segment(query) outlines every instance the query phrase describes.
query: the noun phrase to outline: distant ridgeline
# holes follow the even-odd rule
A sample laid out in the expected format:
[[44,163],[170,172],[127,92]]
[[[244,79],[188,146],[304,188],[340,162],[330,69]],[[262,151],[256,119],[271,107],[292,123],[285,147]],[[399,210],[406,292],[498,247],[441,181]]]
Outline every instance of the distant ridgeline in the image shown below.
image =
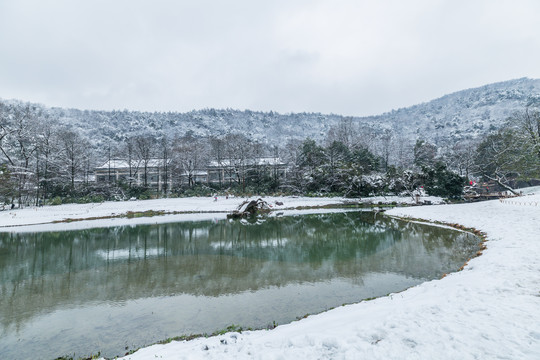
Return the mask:
[[[191,134],[196,137],[217,136],[233,133],[241,133],[254,140],[269,144],[283,144],[289,139],[304,139],[308,137],[318,141],[325,139],[329,131],[345,121],[354,126],[361,133],[372,139],[382,139],[386,136],[399,137],[410,144],[420,138],[439,146],[444,146],[460,140],[469,139],[485,134],[500,127],[507,118],[517,111],[522,111],[531,99],[540,98],[540,80],[523,78],[487,85],[482,87],[460,91],[428,102],[370,117],[346,117],[334,114],[306,113],[281,114],[272,112],[206,109],[182,113],[169,112],[97,111],[42,107],[43,111],[56,118],[59,122],[79,131],[93,146],[103,148],[104,144],[121,141],[130,136],[146,133],[158,135],[163,133],[171,137]],[[22,102],[0,100],[4,104],[25,106]]]

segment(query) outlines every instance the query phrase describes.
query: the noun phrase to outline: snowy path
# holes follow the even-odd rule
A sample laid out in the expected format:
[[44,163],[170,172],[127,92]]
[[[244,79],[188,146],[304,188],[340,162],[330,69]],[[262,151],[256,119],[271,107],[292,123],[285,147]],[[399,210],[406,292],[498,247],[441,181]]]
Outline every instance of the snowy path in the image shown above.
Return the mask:
[[403,292],[374,300],[342,307],[267,331],[231,333],[220,336],[153,346],[140,350],[124,359],[391,359],[540,359],[540,207],[530,204],[540,200],[540,195],[522,197],[520,203],[508,203],[497,201],[458,205],[447,205],[392,209],[388,214],[457,223],[486,232],[488,237],[487,248],[482,256],[471,260],[463,271],[449,275],[443,279],[425,283]]

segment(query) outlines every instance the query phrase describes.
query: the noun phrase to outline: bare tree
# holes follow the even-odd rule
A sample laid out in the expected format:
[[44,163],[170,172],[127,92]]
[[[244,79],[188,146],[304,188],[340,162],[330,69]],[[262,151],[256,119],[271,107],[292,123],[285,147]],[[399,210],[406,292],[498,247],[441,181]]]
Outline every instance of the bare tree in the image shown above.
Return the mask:
[[431,166],[434,164],[437,156],[437,147],[433,144],[427,141],[422,139],[418,139],[414,147],[414,164],[420,167]]
[[253,163],[249,161],[254,157],[252,155],[253,151],[253,145],[247,137],[241,134],[227,134],[224,139],[225,143],[225,151],[228,163],[228,168],[230,178],[235,180],[236,183],[241,186],[244,192],[246,185],[246,175],[253,165]]
[[37,126],[39,119],[42,115],[40,109],[34,106],[27,105],[23,107],[14,107],[11,112],[12,120],[10,130],[7,125],[3,133],[7,134],[7,141],[2,143],[2,151],[8,162],[12,176],[15,176],[17,180],[17,196],[20,208],[23,203],[23,195],[26,199],[29,195],[30,189],[34,187],[29,183],[33,178],[35,174],[35,168],[32,163],[36,152],[38,148],[38,144],[36,140]]
[[87,152],[90,145],[85,141],[84,141],[78,133],[72,130],[63,129],[60,134],[62,159],[65,167],[65,173],[70,185],[72,192],[75,188],[75,180],[83,173],[85,164],[87,159]]
[[7,203],[11,201],[15,193],[16,189],[16,185],[13,180],[13,178],[10,173],[6,165],[0,165],[0,207],[4,208],[4,203]]
[[414,146],[406,137],[401,134],[397,134],[392,141],[392,150],[390,164],[397,166],[399,168],[404,169],[409,167],[413,164],[414,158],[413,150]]
[[[36,157],[36,183],[38,184],[36,198],[36,202],[38,202],[40,197],[47,199],[51,184],[54,180],[57,170],[59,170],[54,167],[58,165],[59,149],[59,145],[58,132],[56,128],[56,119],[45,117],[42,122],[38,125],[38,134],[37,138],[38,144],[38,153]],[[42,190],[42,194],[38,194],[40,189]]]
[[505,127],[497,132],[486,137],[478,146],[475,161],[481,175],[487,179],[494,181],[501,186],[514,193],[513,184],[517,179],[527,181],[540,178],[540,112],[537,107],[529,105],[524,111],[516,113],[509,119]]
[[298,140],[289,139],[286,143],[282,152],[283,156],[283,160],[288,164],[288,168],[287,177],[285,182],[286,183],[280,186],[285,189],[291,190],[294,192],[301,192],[301,186],[300,186],[302,178],[301,165],[301,150],[302,142]]
[[393,135],[391,131],[387,129],[385,129],[380,137],[379,142],[379,154],[383,161],[383,166],[385,171],[387,171],[390,163],[390,157],[392,152],[393,144]]
[[174,155],[173,162],[180,177],[186,180],[188,186],[191,187],[195,185],[197,171],[201,170],[208,163],[209,159],[208,141],[205,139],[200,139],[193,137],[190,133],[185,136],[174,139]]
[[502,187],[510,191],[515,194],[516,193],[510,183],[514,179],[520,176],[519,172],[521,167],[518,163],[522,162],[523,156],[522,150],[516,145],[515,136],[512,130],[505,129],[493,134],[487,136],[479,145],[476,151],[475,164],[478,168],[479,174],[485,178],[494,181]]
[[470,140],[463,140],[452,144],[450,148],[445,149],[445,152],[442,157],[447,160],[449,168],[455,170],[459,175],[469,179],[471,175],[475,173],[477,169],[475,165],[476,149],[478,145],[478,141]]
[[131,188],[136,181],[139,169],[139,162],[134,160],[138,159],[136,148],[136,137],[130,136],[125,138],[123,143],[120,148],[118,152],[120,158],[126,160],[128,170],[127,185]]
[[524,112],[515,114],[514,118],[516,121],[517,128],[522,130],[517,134],[521,135],[520,137],[525,143],[529,148],[530,151],[536,155],[540,162],[540,110],[537,108],[532,108],[528,106]]
[[14,130],[10,123],[11,117],[10,109],[7,106],[0,102],[0,150],[2,154],[6,161],[13,163],[10,159],[9,144],[6,142],[9,140],[9,136],[14,132]]
[[[213,161],[214,161],[220,166],[224,167],[225,149],[225,142],[223,139],[216,137],[212,137],[209,139],[210,145],[210,149],[211,149],[210,153]],[[218,173],[218,178],[219,186],[222,187],[224,179],[223,180],[223,175],[220,170]]]
[[351,117],[345,117],[341,118],[337,125],[331,127],[328,131],[326,139],[326,145],[328,146],[336,141],[342,143],[350,148],[356,140],[358,136],[358,132],[355,128]]
[[144,187],[148,187],[148,168],[151,160],[154,155],[155,149],[154,145],[155,141],[153,137],[149,133],[144,135],[140,135],[134,138],[135,144],[135,152],[139,162],[142,164],[143,176],[143,183]]
[[170,141],[166,135],[167,134],[162,134],[160,142],[160,147],[159,151],[161,156],[161,163],[162,175],[161,173],[162,181],[161,189],[164,195],[168,194],[169,188],[170,171],[169,167],[171,160],[171,145]]

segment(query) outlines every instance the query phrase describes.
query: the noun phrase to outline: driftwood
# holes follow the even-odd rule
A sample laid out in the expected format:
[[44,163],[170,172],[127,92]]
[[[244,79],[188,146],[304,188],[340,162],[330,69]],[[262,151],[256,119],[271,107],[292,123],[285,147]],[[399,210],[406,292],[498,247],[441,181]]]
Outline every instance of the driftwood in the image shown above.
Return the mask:
[[232,214],[227,214],[227,218],[237,219],[240,218],[244,218],[254,216],[260,213],[270,212],[271,206],[267,202],[259,198],[258,200],[245,201],[241,204],[239,206],[237,210],[234,210]]

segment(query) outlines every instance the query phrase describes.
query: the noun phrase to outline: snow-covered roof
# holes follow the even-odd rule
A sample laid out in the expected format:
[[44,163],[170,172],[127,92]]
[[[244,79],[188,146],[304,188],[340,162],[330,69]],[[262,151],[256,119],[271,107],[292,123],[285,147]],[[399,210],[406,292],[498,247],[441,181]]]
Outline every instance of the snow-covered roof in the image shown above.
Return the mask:
[[[287,165],[280,158],[274,157],[263,157],[254,159],[249,159],[243,160],[244,164],[253,165],[264,166],[262,165],[278,166]],[[220,161],[214,160],[210,161],[209,167],[226,167],[233,166],[242,162],[242,160],[238,159],[225,159]]]
[[[109,167],[112,169],[129,169],[129,163],[127,160],[113,159],[106,162],[100,166],[96,167],[97,170],[102,169],[109,169]],[[159,167],[163,166],[163,159],[149,159],[147,165],[149,167]],[[144,166],[144,160],[131,160],[131,168],[135,168]]]
[[129,164],[128,161],[122,160],[115,160],[106,161],[105,163],[100,166],[99,166],[95,169],[105,169],[112,168],[116,169],[129,168]]
[[[208,172],[203,170],[195,170],[197,171],[192,171],[191,174],[193,176],[207,176],[208,174]],[[191,175],[187,172],[185,171],[181,173],[181,176],[187,176]]]
[[276,157],[263,157],[257,159],[258,165],[271,165],[276,166],[281,165],[285,165],[285,164],[280,158]]
[[[280,158],[274,157],[260,157],[262,158],[250,159],[246,159],[243,164],[262,166],[266,165],[271,166],[282,166],[287,165]],[[129,163],[127,160],[117,159],[112,159],[105,162],[101,165],[95,168],[96,170],[121,169],[129,169]],[[241,159],[226,159],[219,162],[215,160],[211,161],[208,165],[210,167],[231,167],[241,163]],[[147,164],[148,167],[159,167],[163,166],[163,159],[150,159]],[[140,168],[144,166],[144,160],[134,160],[130,163],[132,168]]]

